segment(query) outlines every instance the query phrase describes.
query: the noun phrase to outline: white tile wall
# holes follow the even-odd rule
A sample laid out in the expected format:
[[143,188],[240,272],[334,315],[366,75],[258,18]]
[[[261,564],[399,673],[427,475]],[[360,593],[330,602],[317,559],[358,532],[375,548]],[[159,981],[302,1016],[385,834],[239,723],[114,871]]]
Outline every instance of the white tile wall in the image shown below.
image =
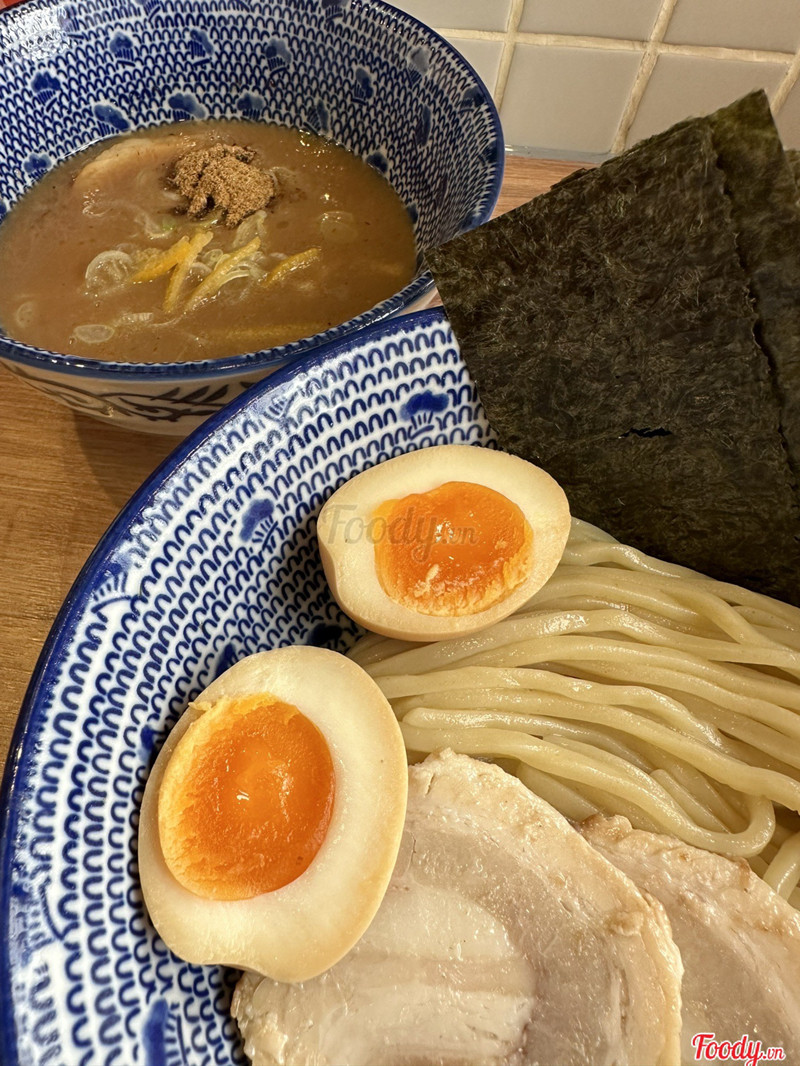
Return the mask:
[[515,48],[500,114],[507,142],[565,152],[579,143],[583,152],[601,154],[610,150],[623,111],[639,68],[639,56],[633,52],[562,47],[540,47],[519,42]]
[[767,91],[785,146],[800,148],[800,0],[395,0],[395,4],[443,33],[472,63],[493,95],[499,109],[509,147],[534,154],[594,158],[614,152],[688,115],[706,113],[759,86]]
[[435,28],[444,27],[457,27],[461,29],[506,31],[512,0],[404,0],[394,5]]
[[593,37],[644,40],[649,38],[661,5],[661,0],[536,0],[524,6],[518,28],[521,32],[577,35]]
[[664,40],[668,43],[711,46],[719,45],[731,48],[793,52],[800,46],[800,3],[796,0],[677,0]]
[[777,116],[776,122],[783,141],[788,146],[797,146],[796,141],[792,144],[795,131],[800,128],[800,79],[794,85],[788,94],[784,104]]
[[686,117],[707,114],[759,87],[765,88],[769,93],[774,93],[784,75],[785,67],[779,63],[738,61],[733,59],[722,62],[706,56],[662,54],[658,58],[638,108],[627,139],[628,145],[652,134],[663,130]]

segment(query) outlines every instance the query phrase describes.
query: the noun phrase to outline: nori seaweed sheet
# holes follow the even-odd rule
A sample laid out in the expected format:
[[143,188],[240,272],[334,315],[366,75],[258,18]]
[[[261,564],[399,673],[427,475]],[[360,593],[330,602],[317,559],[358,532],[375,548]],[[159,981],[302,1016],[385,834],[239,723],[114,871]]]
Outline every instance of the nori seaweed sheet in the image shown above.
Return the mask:
[[792,172],[796,184],[800,191],[800,150],[792,149],[786,149],[785,152],[786,158]]
[[754,338],[755,317],[731,222],[731,210],[708,121],[697,121],[657,135],[594,170],[579,172],[530,202],[429,252],[427,257],[447,313],[500,445],[547,469],[566,490],[573,514],[652,554],[800,604],[800,512],[780,427],[779,410],[768,360]]
[[724,174],[740,256],[747,275],[757,314],[756,336],[770,363],[781,411],[780,419],[795,482],[800,478],[800,212],[796,182],[785,153],[764,91],[755,92],[708,117],[719,162]]

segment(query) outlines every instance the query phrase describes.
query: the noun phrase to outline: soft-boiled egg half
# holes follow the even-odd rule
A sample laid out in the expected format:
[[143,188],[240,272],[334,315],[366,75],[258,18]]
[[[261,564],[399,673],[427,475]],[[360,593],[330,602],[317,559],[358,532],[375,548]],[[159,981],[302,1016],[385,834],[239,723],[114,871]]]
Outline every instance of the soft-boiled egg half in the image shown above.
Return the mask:
[[468,445],[441,445],[401,455],[359,474],[336,491],[320,511],[317,529],[323,568],[337,602],[351,617],[375,632],[403,639],[423,641],[445,639],[479,630],[513,613],[548,580],[561,558],[570,528],[569,506],[563,490],[545,471],[509,453]]
[[139,871],[145,903],[155,928],[170,949],[188,962],[222,964],[256,971],[280,981],[295,982],[314,977],[336,963],[359,939],[378,909],[392,873],[403,829],[407,792],[407,761],[400,729],[389,704],[373,680],[351,660],[332,651],[300,645],[251,655],[227,670],[188,707],[163,746],[145,787],[139,826]]

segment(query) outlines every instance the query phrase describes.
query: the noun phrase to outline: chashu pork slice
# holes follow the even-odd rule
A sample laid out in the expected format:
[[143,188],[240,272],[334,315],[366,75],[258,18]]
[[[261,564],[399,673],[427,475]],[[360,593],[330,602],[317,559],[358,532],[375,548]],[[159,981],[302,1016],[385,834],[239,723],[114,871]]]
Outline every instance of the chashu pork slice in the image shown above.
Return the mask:
[[182,132],[176,132],[157,137],[139,136],[127,136],[103,151],[81,168],[75,177],[73,187],[80,196],[101,195],[104,189],[117,183],[129,182],[144,169],[163,167],[165,172],[167,167],[181,152],[194,145],[194,140]]
[[783,1047],[786,1062],[800,1063],[800,914],[751,871],[745,860],[732,860],[689,845],[671,837],[633,829],[626,818],[593,816],[579,827],[585,838],[645,891],[663,903],[684,963],[682,994],[682,1062],[697,1062],[691,1039],[698,1033],[714,1033],[716,1041],[739,1041],[745,1035],[762,1042],[762,1047]]
[[674,1064],[679,1060],[681,962],[662,909],[592,848],[562,816],[501,768],[446,751],[410,769],[408,809],[405,831],[394,875],[376,918],[353,950],[322,976],[292,986],[247,973],[237,985],[232,1008],[254,1066],[495,1066],[610,1066]]

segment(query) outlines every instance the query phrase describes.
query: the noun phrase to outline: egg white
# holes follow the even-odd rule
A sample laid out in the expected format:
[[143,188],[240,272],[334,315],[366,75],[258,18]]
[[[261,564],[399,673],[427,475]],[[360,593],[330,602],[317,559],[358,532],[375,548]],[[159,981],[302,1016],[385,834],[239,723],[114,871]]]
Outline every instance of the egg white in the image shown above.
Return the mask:
[[[569,504],[561,487],[546,472],[515,455],[470,445],[444,445],[411,452],[387,461],[354,477],[331,496],[319,514],[317,529],[320,552],[325,573],[337,602],[350,617],[377,633],[406,640],[431,641],[475,632],[506,617],[527,601],[550,577],[562,556],[570,528]],[[533,531],[533,566],[525,580],[499,601],[479,612],[457,615],[425,615],[395,601],[384,590],[376,573],[373,544],[366,532],[375,510],[385,501],[425,492],[451,481],[472,482],[492,489],[518,505]]]
[[[224,965],[253,970],[280,981],[295,982],[314,977],[334,964],[357,942],[377,911],[392,873],[402,833],[407,795],[407,762],[401,731],[389,704],[374,681],[356,664],[336,652],[310,647],[292,647],[251,655],[233,666],[210,685],[185,712],[165,742],[146,784],[140,815],[138,863],[145,904],[155,928],[172,952],[191,963]],[[335,798],[327,835],[311,864],[297,879],[282,888],[244,900],[210,900],[192,893],[176,880],[163,858],[158,829],[158,793],[166,766],[181,737],[204,712],[220,701],[266,692],[296,707],[320,729],[329,747],[335,774]]]

